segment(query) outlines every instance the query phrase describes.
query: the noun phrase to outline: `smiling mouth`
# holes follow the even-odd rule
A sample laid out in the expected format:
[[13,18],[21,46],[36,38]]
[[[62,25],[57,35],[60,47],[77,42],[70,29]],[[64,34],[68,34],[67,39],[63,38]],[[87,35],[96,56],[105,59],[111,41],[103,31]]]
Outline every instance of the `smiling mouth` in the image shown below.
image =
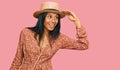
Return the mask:
[[55,24],[53,23],[49,23],[50,28],[54,28],[55,26]]

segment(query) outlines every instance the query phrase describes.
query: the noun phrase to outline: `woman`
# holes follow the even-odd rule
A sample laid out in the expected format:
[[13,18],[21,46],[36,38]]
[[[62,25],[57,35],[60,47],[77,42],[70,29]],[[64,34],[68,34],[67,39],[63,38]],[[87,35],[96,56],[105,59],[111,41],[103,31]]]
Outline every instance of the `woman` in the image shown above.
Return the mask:
[[[36,26],[32,27],[28,27],[23,29],[21,32],[19,41],[16,55],[10,68],[10,70],[52,70],[51,59],[54,54],[60,49],[70,49],[83,50],[88,49],[88,44],[87,35],[85,29],[81,25],[79,20],[73,12],[67,10],[61,11],[60,12],[59,5],[57,3],[53,2],[45,2],[41,4],[41,6],[40,10],[35,12],[34,15],[35,18],[38,18],[38,22],[37,22]],[[60,19],[66,16],[68,17],[70,21],[74,22],[75,26],[76,26],[77,34],[77,40],[72,39],[65,35],[61,33],[60,32]]]

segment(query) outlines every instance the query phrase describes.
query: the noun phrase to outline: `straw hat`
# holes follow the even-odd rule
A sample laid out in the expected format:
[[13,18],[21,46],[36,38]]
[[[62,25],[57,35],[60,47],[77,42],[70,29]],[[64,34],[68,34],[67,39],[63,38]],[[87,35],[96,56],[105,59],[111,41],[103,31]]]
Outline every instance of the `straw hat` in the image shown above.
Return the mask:
[[41,4],[40,10],[36,11],[37,12],[34,12],[33,16],[36,18],[38,18],[41,13],[45,12],[49,12],[56,13],[60,15],[60,18],[63,18],[65,16],[63,12],[61,11],[60,10],[58,3],[54,2],[45,2]]

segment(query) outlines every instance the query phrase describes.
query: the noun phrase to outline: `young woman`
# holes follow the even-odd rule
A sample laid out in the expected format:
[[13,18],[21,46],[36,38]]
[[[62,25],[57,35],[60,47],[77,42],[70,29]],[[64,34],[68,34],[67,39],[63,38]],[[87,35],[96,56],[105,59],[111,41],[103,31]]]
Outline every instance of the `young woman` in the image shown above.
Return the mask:
[[[45,2],[41,4],[41,6],[40,10],[35,12],[34,15],[34,17],[38,19],[36,26],[32,27],[28,27],[24,28],[21,32],[20,37],[16,54],[12,64],[10,68],[10,70],[52,70],[52,68],[51,59],[56,52],[60,49],[66,49],[83,50],[88,49],[88,44],[87,35],[85,30],[81,24],[80,21],[76,15],[72,12],[67,10],[62,11],[61,12],[58,4],[54,2]],[[76,27],[77,40],[69,38],[69,37],[61,33],[60,32],[60,19],[66,16],[67,16],[70,21],[74,22],[74,23]]]

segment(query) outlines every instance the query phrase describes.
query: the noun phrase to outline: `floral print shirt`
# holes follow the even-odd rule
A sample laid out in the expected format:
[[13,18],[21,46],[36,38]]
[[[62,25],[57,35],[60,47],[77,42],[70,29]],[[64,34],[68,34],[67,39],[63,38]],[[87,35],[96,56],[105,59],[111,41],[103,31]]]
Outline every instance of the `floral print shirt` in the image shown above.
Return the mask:
[[[30,29],[25,28],[21,31],[20,38],[19,38],[19,43],[18,43],[17,51],[14,59],[11,65],[10,70],[54,70],[52,69],[51,59],[53,56],[59,49],[73,49],[73,50],[85,50],[85,49],[88,49],[88,44],[89,44],[88,40],[87,40],[87,34],[86,34],[85,28],[82,26],[81,28],[76,28],[76,37],[77,39],[72,39],[69,37],[63,34],[61,32],[60,35],[58,36],[58,38],[50,43],[50,44],[49,44],[44,49],[42,53],[41,56],[39,55],[41,53],[41,50],[40,50],[41,48],[40,46],[38,46],[36,39],[34,37],[35,32],[33,32],[32,30],[29,30]],[[35,65],[34,69],[32,69],[35,63],[37,64]],[[38,57],[40,56],[39,60],[37,61]],[[38,62],[36,63],[36,61]]]

